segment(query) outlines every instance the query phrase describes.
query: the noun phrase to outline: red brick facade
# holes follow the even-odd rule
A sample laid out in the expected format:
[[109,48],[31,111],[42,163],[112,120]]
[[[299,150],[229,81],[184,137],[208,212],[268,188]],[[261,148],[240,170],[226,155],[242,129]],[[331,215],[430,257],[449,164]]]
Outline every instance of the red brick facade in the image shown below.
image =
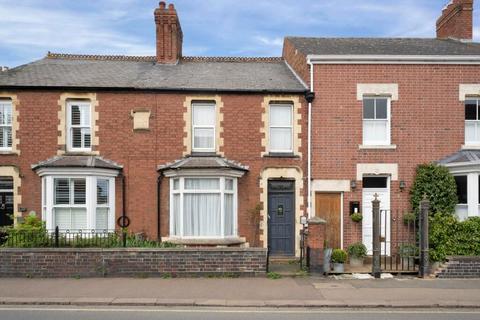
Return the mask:
[[[99,119],[97,123],[99,128],[98,135],[100,143],[97,149],[103,157],[123,165],[126,184],[126,213],[131,219],[130,231],[135,232],[142,232],[151,238],[157,238],[157,179],[159,175],[156,166],[182,158],[184,150],[184,102],[188,94],[169,93],[125,92],[97,92]],[[223,119],[223,151],[226,158],[239,162],[249,167],[249,171],[238,181],[238,218],[239,236],[245,237],[250,246],[261,246],[259,222],[253,218],[251,212],[260,202],[260,189],[259,182],[262,169],[273,167],[299,167],[305,173],[305,164],[302,157],[283,158],[262,157],[262,140],[265,134],[261,133],[264,95],[258,94],[221,94]],[[20,156],[12,155],[0,155],[1,166],[19,166],[22,182],[19,193],[22,197],[20,207],[41,213],[41,178],[31,169],[31,165],[55,156],[59,148],[57,141],[58,112],[59,108],[58,103],[62,91],[16,91],[19,103],[21,129],[18,133]],[[169,220],[169,178],[161,178],[161,236],[168,236]],[[133,131],[133,121],[131,117],[131,111],[136,109],[151,110],[150,129],[147,131]],[[116,217],[122,213],[121,179],[117,177],[116,190]],[[304,127],[306,123],[306,108],[302,102],[300,126]],[[303,155],[307,151],[303,143],[300,149]],[[301,132],[302,141],[307,137]],[[303,211],[306,204],[300,204]]]

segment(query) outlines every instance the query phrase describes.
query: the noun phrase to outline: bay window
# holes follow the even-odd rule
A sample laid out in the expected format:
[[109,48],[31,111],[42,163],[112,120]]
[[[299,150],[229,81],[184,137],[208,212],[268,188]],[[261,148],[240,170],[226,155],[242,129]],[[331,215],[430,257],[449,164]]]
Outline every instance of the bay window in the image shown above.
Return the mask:
[[171,237],[190,238],[218,238],[233,237],[237,236],[237,214],[236,210],[237,196],[237,183],[236,178],[224,177],[176,177],[171,179],[170,233]]
[[67,143],[68,151],[91,151],[91,105],[89,101],[81,101],[69,101],[67,104]]
[[289,104],[270,104],[269,135],[269,142],[270,140],[269,152],[274,153],[293,153],[293,105]]
[[96,230],[98,232],[113,231],[115,227],[114,216],[114,200],[115,189],[114,178],[109,176],[81,175],[66,176],[62,175],[46,175],[42,177],[42,218],[46,223],[47,229],[53,230],[58,226],[60,231],[65,231],[67,230],[75,232]]
[[363,145],[390,145],[390,99],[386,97],[363,97]]
[[214,103],[203,103],[197,102],[192,104],[192,135],[193,137],[192,146],[193,151],[200,152],[215,152],[216,147],[215,144],[216,111],[216,107]]
[[10,100],[0,100],[0,151],[6,151],[11,150],[12,146],[12,104]]

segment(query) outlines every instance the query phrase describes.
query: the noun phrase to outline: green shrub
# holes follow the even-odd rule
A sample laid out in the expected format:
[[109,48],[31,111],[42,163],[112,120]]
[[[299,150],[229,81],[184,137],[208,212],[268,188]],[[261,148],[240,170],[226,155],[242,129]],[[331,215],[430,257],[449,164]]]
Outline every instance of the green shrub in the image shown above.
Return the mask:
[[19,223],[14,227],[9,227],[5,229],[6,239],[5,243],[2,245],[5,247],[9,247],[13,246],[21,248],[43,247],[47,247],[50,243],[50,239],[44,223],[41,219],[36,216],[35,212],[31,212],[29,215],[24,218],[23,222]]
[[347,250],[350,257],[357,258],[364,258],[367,254],[367,249],[365,245],[361,242],[357,242],[349,246]]
[[267,278],[270,279],[274,280],[281,279],[282,277],[281,275],[275,272],[268,272],[267,274]]
[[425,194],[430,203],[430,214],[433,215],[437,213],[446,213],[453,214],[457,203],[456,184],[454,178],[450,173],[446,167],[435,164],[422,164],[417,167],[415,179],[410,194],[411,198],[410,199],[414,212],[418,212],[419,205]]
[[407,225],[413,224],[416,220],[416,215],[413,213],[407,213],[403,215],[402,219],[404,224]]
[[352,221],[357,223],[362,221],[363,219],[363,217],[361,213],[354,213],[350,216]]
[[334,249],[332,252],[332,254],[331,259],[333,263],[345,263],[345,262],[347,259],[347,254],[344,250],[340,249]]
[[417,257],[419,254],[419,247],[414,244],[408,243],[404,243],[399,245],[399,255],[403,258],[413,257]]
[[435,261],[444,261],[447,255],[463,255],[467,256],[474,255],[480,255],[480,217],[473,217],[461,222],[453,215],[447,214],[438,214],[430,218],[429,232],[430,260]]

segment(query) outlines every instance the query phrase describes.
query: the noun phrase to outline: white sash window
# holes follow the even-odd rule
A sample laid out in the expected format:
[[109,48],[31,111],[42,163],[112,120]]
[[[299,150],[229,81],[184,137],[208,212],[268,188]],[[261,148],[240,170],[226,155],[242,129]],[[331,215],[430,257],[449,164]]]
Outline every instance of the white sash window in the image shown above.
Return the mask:
[[293,106],[290,104],[270,104],[269,135],[269,142],[270,140],[269,152],[276,153],[293,153]]
[[67,143],[68,151],[91,151],[91,104],[87,101],[69,101],[67,104]]
[[390,98],[384,97],[364,97],[363,102],[363,145],[390,145]]
[[192,103],[192,133],[193,139],[192,143],[193,147],[193,151],[200,152],[215,152],[215,137],[216,115],[216,107],[214,103]]
[[480,122],[479,103],[480,99],[467,99],[465,102],[465,145],[476,145],[476,146],[480,145]]
[[6,151],[11,150],[12,146],[12,105],[11,101],[7,100],[0,100],[0,151]]

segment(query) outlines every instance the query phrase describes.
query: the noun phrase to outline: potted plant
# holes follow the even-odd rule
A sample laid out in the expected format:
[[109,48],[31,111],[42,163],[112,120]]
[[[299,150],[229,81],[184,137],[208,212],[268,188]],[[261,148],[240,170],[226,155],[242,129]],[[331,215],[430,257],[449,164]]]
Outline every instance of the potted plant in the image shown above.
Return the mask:
[[333,268],[334,272],[339,273],[343,273],[344,271],[344,263],[346,262],[347,258],[347,254],[344,250],[340,249],[334,249],[332,252],[332,257],[331,257],[333,264]]
[[367,254],[367,250],[366,246],[362,243],[360,241],[349,246],[347,250],[349,259],[350,266],[354,267],[358,267],[363,266],[363,261]]
[[350,216],[352,221],[358,223],[362,221],[363,217],[361,213],[356,212],[356,213],[351,214],[351,216]]
[[404,243],[399,246],[399,254],[401,258],[402,262],[402,265],[403,269],[408,269],[413,267],[415,263],[415,258],[418,256],[419,252],[419,248],[414,244],[408,243]]

